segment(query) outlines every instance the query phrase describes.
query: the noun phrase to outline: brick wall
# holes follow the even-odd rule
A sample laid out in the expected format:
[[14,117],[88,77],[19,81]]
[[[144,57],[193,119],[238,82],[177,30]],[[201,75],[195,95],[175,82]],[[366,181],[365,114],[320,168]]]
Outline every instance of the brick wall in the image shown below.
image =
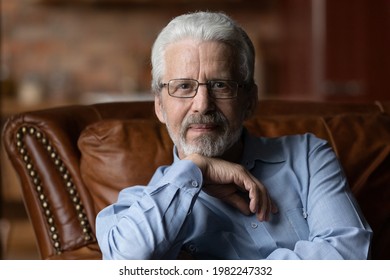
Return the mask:
[[[149,59],[151,46],[156,36],[163,26],[174,16],[187,11],[184,6],[173,8],[156,8],[152,6],[140,7],[123,6],[107,8],[102,8],[95,5],[66,5],[62,6],[38,4],[31,0],[1,0],[2,16],[2,68],[7,70],[18,85],[28,82],[36,83],[44,93],[52,97],[72,97],[91,92],[141,92],[149,90],[150,80],[150,72]],[[247,29],[256,44],[260,44],[260,38],[267,38],[274,39],[277,32],[277,25],[274,17],[255,9],[241,11],[236,9],[229,12]],[[261,20],[269,23],[259,28]],[[261,51],[258,51],[260,60]]]

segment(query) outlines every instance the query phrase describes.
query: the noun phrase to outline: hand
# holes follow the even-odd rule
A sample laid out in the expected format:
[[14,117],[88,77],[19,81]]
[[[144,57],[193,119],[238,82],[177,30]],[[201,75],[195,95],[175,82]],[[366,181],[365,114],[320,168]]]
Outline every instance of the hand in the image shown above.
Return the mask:
[[222,200],[236,208],[244,214],[248,215],[255,212],[259,221],[267,221],[271,212],[275,214],[278,210],[271,200],[266,189],[250,172],[240,165],[219,159],[205,157],[197,154],[193,154],[184,158],[194,162],[200,169],[204,177],[204,184],[203,189],[206,193]]

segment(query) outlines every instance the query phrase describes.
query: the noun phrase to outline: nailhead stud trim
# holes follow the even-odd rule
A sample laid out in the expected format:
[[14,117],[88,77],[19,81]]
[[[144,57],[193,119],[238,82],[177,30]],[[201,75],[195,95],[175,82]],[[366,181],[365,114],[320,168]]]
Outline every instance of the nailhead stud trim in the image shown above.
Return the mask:
[[25,146],[24,141],[24,137],[28,134],[34,137],[42,144],[52,160],[57,169],[60,173],[64,181],[64,185],[68,193],[78,217],[79,223],[84,235],[84,239],[88,241],[92,239],[92,233],[91,228],[84,210],[84,208],[78,194],[77,189],[68,170],[57,152],[45,135],[39,129],[32,127],[22,126],[16,134],[16,146],[21,156],[30,177],[35,187],[36,194],[39,200],[47,222],[53,246],[57,254],[62,254],[62,248],[54,217],[50,205],[48,198],[46,197],[44,187]]

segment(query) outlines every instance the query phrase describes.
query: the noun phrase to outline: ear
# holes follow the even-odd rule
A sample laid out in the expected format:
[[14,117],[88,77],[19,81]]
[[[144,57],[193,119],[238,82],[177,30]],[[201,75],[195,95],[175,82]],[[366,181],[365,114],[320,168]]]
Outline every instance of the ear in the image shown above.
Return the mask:
[[245,120],[253,116],[256,110],[258,102],[258,88],[256,84],[253,84],[253,85],[249,91],[248,94],[247,105],[244,116]]
[[161,123],[165,123],[165,117],[164,117],[162,101],[161,93],[156,93],[155,96],[155,102],[154,106],[156,115],[159,120]]

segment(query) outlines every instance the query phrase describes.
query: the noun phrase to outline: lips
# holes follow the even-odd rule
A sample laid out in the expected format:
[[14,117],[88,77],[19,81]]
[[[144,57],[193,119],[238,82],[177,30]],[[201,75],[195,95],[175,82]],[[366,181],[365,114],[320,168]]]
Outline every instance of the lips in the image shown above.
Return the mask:
[[217,126],[216,124],[192,124],[190,125],[189,125],[188,129],[203,130],[212,130],[218,127]]
[[217,133],[218,131],[219,126],[216,124],[212,124],[208,123],[206,124],[202,123],[200,124],[196,123],[198,124],[190,124],[187,128],[187,136],[193,137],[197,137],[202,135],[213,134]]
[[185,138],[185,135],[191,134],[195,137],[208,134],[213,133],[213,134],[222,132],[227,127],[225,119],[223,115],[217,112],[207,115],[197,114],[191,115],[184,120],[181,132],[182,137]]

